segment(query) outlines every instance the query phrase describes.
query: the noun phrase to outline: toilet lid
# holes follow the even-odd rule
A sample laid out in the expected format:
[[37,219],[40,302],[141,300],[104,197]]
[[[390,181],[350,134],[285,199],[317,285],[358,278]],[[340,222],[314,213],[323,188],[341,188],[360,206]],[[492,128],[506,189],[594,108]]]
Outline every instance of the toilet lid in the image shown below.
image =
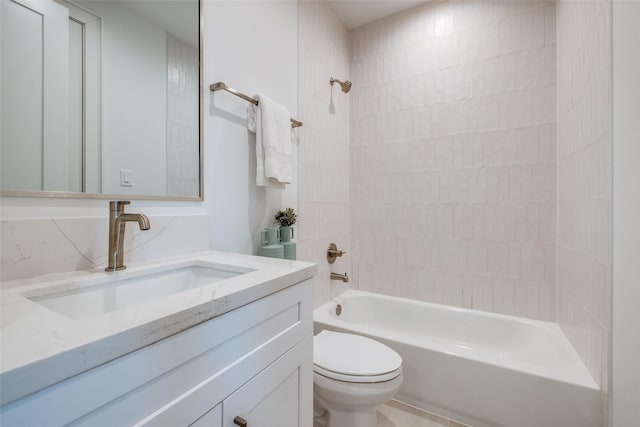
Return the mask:
[[385,381],[394,378],[400,374],[402,359],[400,355],[392,349],[379,342],[362,336],[324,330],[314,337],[314,368],[316,372],[328,377],[345,381],[351,381],[370,382],[375,381],[370,377],[377,377],[377,381]]

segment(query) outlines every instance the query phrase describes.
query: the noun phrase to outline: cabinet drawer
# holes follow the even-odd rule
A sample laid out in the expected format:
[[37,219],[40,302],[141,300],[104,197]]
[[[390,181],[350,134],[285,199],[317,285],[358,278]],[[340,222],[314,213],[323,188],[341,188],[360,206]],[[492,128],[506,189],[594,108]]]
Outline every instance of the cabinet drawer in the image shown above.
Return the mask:
[[[0,420],[3,426],[24,425],[60,425],[70,423],[77,425],[104,426],[143,424],[154,424],[154,420],[162,418],[176,421],[167,425],[188,425],[195,421],[232,391],[240,386],[282,354],[302,340],[312,329],[312,281],[308,280],[266,297],[115,360],[0,408]],[[209,402],[192,402],[187,406],[175,404],[198,387],[207,378],[218,385],[207,398]],[[255,361],[251,368],[231,376],[227,372],[247,358]]]

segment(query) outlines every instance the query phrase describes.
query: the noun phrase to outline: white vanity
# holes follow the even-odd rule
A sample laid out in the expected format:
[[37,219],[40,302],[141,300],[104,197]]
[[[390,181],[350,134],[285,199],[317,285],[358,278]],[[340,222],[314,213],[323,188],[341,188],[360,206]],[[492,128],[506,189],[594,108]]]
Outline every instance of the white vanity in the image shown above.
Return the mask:
[[316,264],[213,252],[205,252],[155,262],[133,263],[124,272],[108,273],[98,270],[53,275],[5,283],[1,296],[0,423],[3,427],[64,425],[113,426],[117,425],[306,427],[312,425],[312,277],[316,271]]

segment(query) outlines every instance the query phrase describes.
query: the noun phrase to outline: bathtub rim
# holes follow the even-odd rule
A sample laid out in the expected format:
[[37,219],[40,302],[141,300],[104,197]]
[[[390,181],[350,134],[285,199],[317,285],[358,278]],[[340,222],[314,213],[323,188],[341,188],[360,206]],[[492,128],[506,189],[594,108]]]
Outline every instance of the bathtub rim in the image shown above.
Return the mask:
[[[455,358],[467,359],[516,372],[571,385],[595,391],[601,391],[577,352],[560,327],[556,323],[466,308],[449,306],[445,305],[364,291],[349,289],[314,310],[313,316],[315,324],[338,328],[343,331],[361,334],[375,339],[376,337],[400,344],[406,344],[446,354]],[[341,300],[350,296],[366,296],[393,300],[403,303],[422,305],[436,309],[481,316],[499,320],[522,323],[537,327],[541,327],[548,332],[561,336],[568,346],[572,359],[578,363],[579,376],[561,376],[535,369],[535,366],[522,363],[498,363],[494,360],[475,356],[471,354],[462,354],[448,351],[440,346],[428,345],[422,340],[403,335],[401,339],[389,335],[386,331],[374,330],[362,325],[341,320],[330,313],[335,309],[336,304],[341,304]]]

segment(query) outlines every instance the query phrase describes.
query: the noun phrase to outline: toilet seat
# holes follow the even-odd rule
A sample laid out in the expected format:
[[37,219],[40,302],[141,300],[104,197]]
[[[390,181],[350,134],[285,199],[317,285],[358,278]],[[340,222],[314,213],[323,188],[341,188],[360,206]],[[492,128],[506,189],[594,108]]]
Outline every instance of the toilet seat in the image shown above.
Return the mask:
[[399,376],[402,371],[402,367],[391,372],[380,375],[372,376],[359,376],[342,374],[327,370],[315,365],[314,366],[314,372],[328,378],[340,381],[352,383],[375,383],[389,381]]
[[402,370],[402,359],[398,353],[380,342],[358,335],[341,333],[324,330],[314,337],[314,371],[320,375],[340,381],[356,383],[371,383],[389,381],[399,376]]

